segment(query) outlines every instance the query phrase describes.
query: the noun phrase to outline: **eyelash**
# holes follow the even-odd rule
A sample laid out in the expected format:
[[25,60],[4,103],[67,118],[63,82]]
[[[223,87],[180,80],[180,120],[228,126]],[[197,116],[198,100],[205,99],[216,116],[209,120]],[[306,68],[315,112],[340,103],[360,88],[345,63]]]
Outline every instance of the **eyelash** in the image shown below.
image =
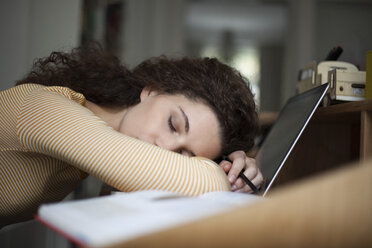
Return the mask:
[[[177,131],[172,122],[172,117],[171,115],[168,119],[168,123],[169,127],[172,132],[177,132]],[[191,152],[190,153],[189,157],[190,156],[197,156]],[[179,151],[176,152],[182,154],[183,154],[182,151],[183,150],[179,150]]]
[[169,127],[172,132],[176,132],[177,131],[172,122],[172,117],[171,115],[168,119],[168,123]]

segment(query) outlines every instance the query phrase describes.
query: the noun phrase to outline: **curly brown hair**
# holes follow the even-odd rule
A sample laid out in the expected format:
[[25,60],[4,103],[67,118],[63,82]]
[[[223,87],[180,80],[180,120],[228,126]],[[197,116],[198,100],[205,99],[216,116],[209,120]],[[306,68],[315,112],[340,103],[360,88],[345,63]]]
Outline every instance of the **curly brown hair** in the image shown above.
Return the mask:
[[216,115],[220,125],[222,151],[220,155],[227,155],[236,150],[249,151],[254,144],[254,140],[258,127],[258,121],[253,94],[248,85],[248,81],[237,71],[213,58],[187,58],[171,59],[163,56],[149,59],[141,63],[132,70],[122,65],[118,58],[104,51],[98,44],[76,48],[69,52],[53,52],[50,56],[36,60],[30,73],[23,79],[17,82],[17,85],[27,83],[35,83],[50,86],[65,86],[83,94],[88,100],[102,106],[128,107],[137,104],[140,99],[140,94],[144,86],[162,93],[173,94],[181,94],[192,100],[203,102],[213,110]]
[[126,107],[131,106],[139,102],[139,95],[146,83],[133,79],[131,71],[121,64],[120,59],[105,51],[98,43],[90,43],[84,46],[72,49],[72,52],[52,52],[48,57],[36,59],[31,70],[26,77],[21,80],[17,81],[17,85],[28,83],[32,83],[50,86],[63,86],[68,87],[84,95],[86,99],[102,106],[109,106]]

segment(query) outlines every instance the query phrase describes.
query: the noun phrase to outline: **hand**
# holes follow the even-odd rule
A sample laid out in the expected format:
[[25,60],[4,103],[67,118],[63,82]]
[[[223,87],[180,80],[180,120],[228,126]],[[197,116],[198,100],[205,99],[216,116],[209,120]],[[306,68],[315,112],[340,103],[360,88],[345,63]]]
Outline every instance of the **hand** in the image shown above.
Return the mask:
[[220,162],[220,165],[227,174],[227,175],[232,187],[232,191],[236,192],[247,193],[253,193],[253,190],[244,182],[242,178],[238,178],[239,173],[243,169],[245,169],[244,174],[258,189],[263,181],[263,176],[256,164],[256,160],[252,158],[247,157],[245,151],[235,151],[228,156],[232,163],[228,161],[224,160]]

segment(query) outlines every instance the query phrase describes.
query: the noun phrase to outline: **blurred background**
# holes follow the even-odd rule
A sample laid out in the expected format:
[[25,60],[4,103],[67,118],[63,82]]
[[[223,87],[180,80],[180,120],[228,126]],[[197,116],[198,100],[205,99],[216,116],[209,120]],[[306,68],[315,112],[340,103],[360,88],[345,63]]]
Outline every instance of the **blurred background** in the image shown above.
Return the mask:
[[91,40],[98,41],[108,50],[121,58],[124,64],[131,67],[149,57],[164,54],[170,56],[205,56],[216,57],[235,67],[250,80],[260,111],[278,111],[287,98],[294,95],[298,69],[314,60],[322,61],[333,47],[339,45],[343,47],[344,51],[339,60],[355,63],[361,70],[365,70],[365,53],[372,48],[372,32],[370,28],[372,21],[372,0],[205,0],[24,0],[2,0],[0,4],[0,29],[1,33],[0,50],[0,90],[9,88],[29,70],[35,58],[46,56],[53,50],[67,50]]
[[[29,71],[35,58],[47,56],[51,51],[58,50],[66,51],[92,40],[100,42],[106,49],[119,57],[127,67],[132,67],[147,58],[160,55],[177,56],[203,56],[216,57],[236,68],[249,79],[260,111],[278,111],[287,99],[295,93],[298,70],[313,60],[322,62],[333,47],[340,45],[344,51],[338,60],[350,62],[358,66],[360,70],[365,70],[366,51],[372,50],[372,0],[367,0],[0,0],[0,90],[11,87]],[[65,240],[32,221],[0,231],[0,247],[72,247]]]

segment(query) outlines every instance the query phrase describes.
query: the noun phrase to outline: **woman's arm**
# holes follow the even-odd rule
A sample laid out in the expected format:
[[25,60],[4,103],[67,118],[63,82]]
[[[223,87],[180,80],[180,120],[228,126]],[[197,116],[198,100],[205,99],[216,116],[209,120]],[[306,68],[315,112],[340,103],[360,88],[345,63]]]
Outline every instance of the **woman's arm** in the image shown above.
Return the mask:
[[196,157],[190,158],[174,152],[168,151],[117,132],[86,108],[78,103],[76,92],[62,87],[44,87],[35,90],[26,97],[18,118],[17,130],[20,141],[24,148],[31,151],[45,154],[64,161],[99,178],[108,184],[122,191],[129,191],[150,189],[165,190],[191,195],[197,195],[208,191],[229,190],[230,186],[224,172],[213,161]]

